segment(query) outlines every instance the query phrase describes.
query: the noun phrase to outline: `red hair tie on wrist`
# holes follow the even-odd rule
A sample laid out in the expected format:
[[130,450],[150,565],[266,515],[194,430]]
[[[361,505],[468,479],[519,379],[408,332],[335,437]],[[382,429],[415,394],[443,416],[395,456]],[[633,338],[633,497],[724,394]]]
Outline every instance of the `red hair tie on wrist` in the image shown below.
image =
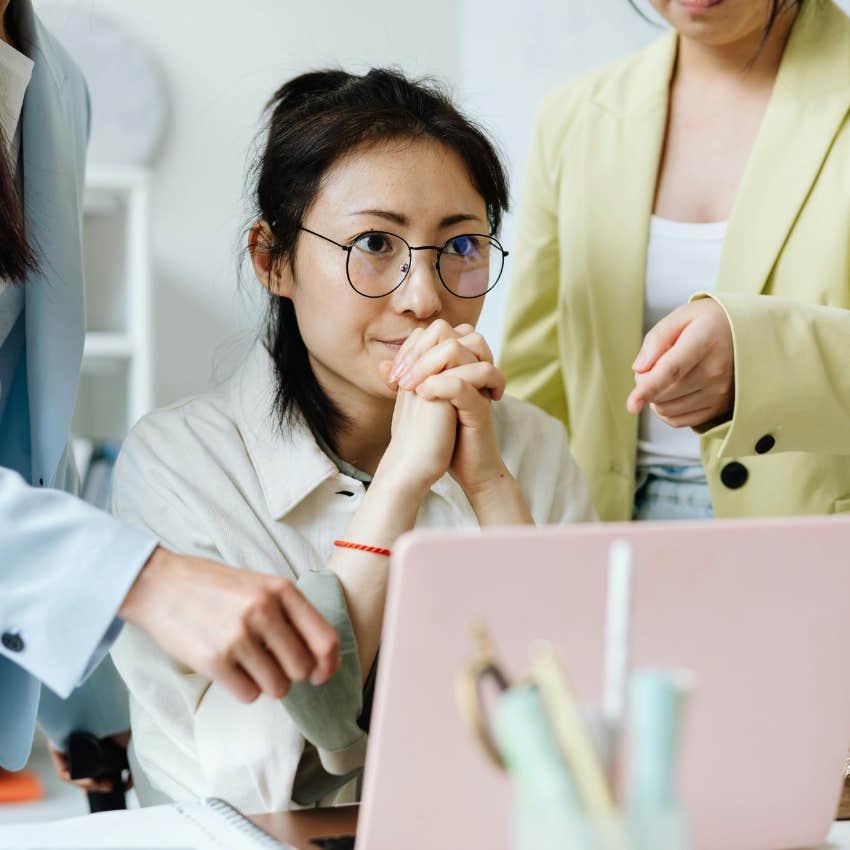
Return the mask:
[[346,548],[363,551],[389,557],[391,554],[391,550],[385,548],[375,547],[338,539],[339,540],[334,540],[334,546],[342,548]]

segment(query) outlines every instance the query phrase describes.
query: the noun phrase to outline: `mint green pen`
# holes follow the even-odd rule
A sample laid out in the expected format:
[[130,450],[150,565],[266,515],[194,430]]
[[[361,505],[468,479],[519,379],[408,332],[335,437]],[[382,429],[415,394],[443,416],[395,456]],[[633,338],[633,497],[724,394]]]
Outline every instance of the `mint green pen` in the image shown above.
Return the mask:
[[675,787],[681,736],[687,704],[695,688],[695,677],[688,671],[646,668],[635,671],[632,677],[630,700],[630,722],[631,754],[627,790],[629,810],[638,815],[667,811],[677,806]]
[[582,817],[583,810],[575,784],[562,758],[537,686],[521,685],[506,691],[498,698],[491,715],[491,727],[498,747],[519,799],[517,803],[527,811],[553,807],[575,817]]

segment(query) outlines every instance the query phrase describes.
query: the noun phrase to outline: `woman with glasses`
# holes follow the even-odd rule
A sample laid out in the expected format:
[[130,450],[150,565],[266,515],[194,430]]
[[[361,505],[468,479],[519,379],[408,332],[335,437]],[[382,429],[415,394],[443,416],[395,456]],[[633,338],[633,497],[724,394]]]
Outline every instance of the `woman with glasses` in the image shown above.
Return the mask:
[[505,174],[490,141],[437,90],[388,71],[374,70],[362,77],[332,70],[303,75],[285,84],[271,101],[267,140],[254,171],[256,212],[246,237],[254,271],[270,297],[259,343],[233,379],[215,394],[193,398],[146,417],[130,435],[117,464],[113,509],[125,520],[151,532],[176,549],[233,563],[266,563],[268,571],[291,578],[341,635],[342,669],[323,687],[295,685],[285,699],[239,705],[209,679],[171,660],[139,631],[128,628],[113,655],[129,687],[136,755],[150,787],[172,800],[214,794],[252,811],[353,799],[363,763],[391,549],[399,535],[410,529],[569,522],[594,518],[587,488],[570,456],[562,424],[532,406],[504,396],[504,380],[485,341],[474,331],[486,294],[500,279],[506,254],[495,236],[508,199]]
[[594,502],[603,519],[812,514],[850,511],[850,125],[850,21],[831,0],[651,0],[672,29],[641,53],[573,82],[546,98],[539,115],[517,239],[503,363],[511,390],[566,422],[575,456],[590,481]]

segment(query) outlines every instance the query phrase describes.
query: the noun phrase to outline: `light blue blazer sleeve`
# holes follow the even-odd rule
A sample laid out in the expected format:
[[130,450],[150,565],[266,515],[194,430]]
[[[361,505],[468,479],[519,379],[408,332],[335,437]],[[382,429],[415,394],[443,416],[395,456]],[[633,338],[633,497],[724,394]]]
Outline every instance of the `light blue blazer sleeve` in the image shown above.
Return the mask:
[[3,542],[0,558],[0,633],[17,634],[24,648],[15,652],[0,643],[0,656],[19,666],[63,697],[68,697],[104,657],[121,624],[115,614],[157,542],[150,534],[135,530],[66,493],[31,487],[16,473],[0,468],[0,538]]

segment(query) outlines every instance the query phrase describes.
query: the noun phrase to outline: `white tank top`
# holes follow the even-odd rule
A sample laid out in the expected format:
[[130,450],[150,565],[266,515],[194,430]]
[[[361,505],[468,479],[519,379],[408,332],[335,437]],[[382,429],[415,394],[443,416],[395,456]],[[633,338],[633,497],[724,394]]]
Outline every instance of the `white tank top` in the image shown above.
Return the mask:
[[[643,330],[645,334],[660,320],[677,307],[685,304],[695,292],[715,292],[722,248],[727,226],[726,222],[700,224],[676,222],[652,216],[647,255]],[[671,428],[646,407],[640,415],[637,462],[640,466],[661,464],[678,466],[701,463],[698,435],[691,428]]]

